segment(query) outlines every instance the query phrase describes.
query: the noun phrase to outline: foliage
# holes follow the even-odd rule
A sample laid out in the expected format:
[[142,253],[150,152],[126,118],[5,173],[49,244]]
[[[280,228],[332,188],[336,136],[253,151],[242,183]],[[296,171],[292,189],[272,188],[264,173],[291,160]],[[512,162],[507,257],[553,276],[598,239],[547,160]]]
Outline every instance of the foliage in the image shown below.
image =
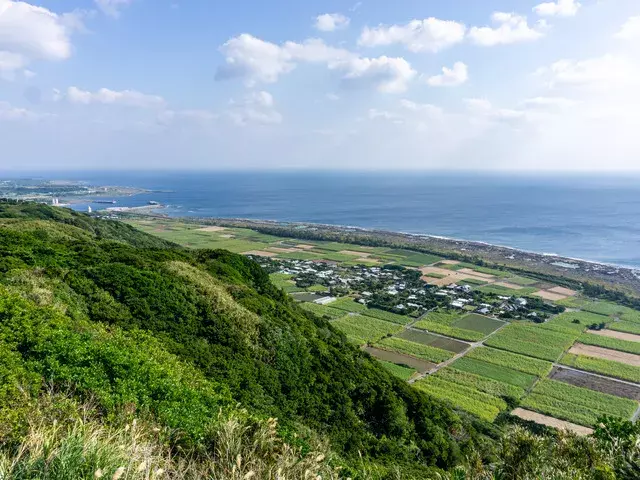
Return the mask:
[[352,298],[348,297],[344,297],[337,300],[331,303],[331,308],[342,310],[346,312],[359,313],[363,312],[367,310],[366,306],[357,302]]
[[598,314],[578,311],[579,312],[564,312],[554,317],[547,322],[548,325],[555,325],[560,326],[574,330],[578,332],[582,332],[591,325],[611,321],[606,317]]
[[506,367],[522,372],[541,377],[546,376],[551,370],[553,363],[497,349],[485,347],[479,347],[469,351],[465,358],[472,358],[489,363]]
[[430,312],[421,320],[416,323],[413,327],[464,340],[473,341],[478,341],[483,339],[486,335],[476,331],[459,328],[454,326],[454,322],[462,317],[458,312],[454,312],[442,310],[439,310]]
[[[57,388],[68,387],[79,400],[93,398],[107,425],[122,415],[143,415],[174,433],[167,444],[187,455],[191,452],[211,453],[210,425],[221,408],[234,410],[237,401],[257,416],[281,418],[279,434],[304,447],[309,434],[323,436],[347,463],[388,472],[391,467],[423,477],[432,465],[451,466],[482,436],[443,404],[399,381],[373,359],[349,345],[344,336],[325,320],[300,308],[284,292],[273,285],[264,269],[248,258],[224,251],[186,250],[120,223],[41,205],[0,203],[0,285],[0,345],[0,435],[13,442],[26,432],[30,409],[29,400],[42,391],[45,379]],[[470,440],[460,445],[452,433],[463,431]],[[373,322],[383,321],[368,317],[358,317]],[[393,331],[402,327],[389,323]]]
[[361,314],[367,316],[391,322],[398,324],[405,325],[411,321],[412,319],[406,316],[397,314],[383,310],[375,309],[368,309],[361,312]]
[[620,321],[618,322],[614,322],[607,325],[607,328],[611,330],[628,333],[640,335],[640,324],[632,322],[624,321]]
[[453,353],[448,351],[399,338],[393,337],[388,337],[383,339],[374,346],[376,346],[383,349],[409,355],[432,362],[439,363],[449,359],[453,357]]

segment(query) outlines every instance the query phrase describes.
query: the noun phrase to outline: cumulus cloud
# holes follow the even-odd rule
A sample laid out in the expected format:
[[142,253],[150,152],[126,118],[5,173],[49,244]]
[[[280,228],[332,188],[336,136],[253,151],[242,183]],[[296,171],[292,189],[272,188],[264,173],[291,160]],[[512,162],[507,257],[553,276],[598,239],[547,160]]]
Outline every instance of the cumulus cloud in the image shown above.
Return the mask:
[[426,81],[428,85],[435,87],[443,87],[458,86],[463,84],[469,79],[467,65],[462,62],[456,62],[452,68],[442,67],[442,74],[428,77]]
[[252,124],[267,125],[279,124],[282,123],[282,116],[275,108],[275,102],[272,95],[265,91],[257,91],[248,93],[241,101],[230,100],[230,108],[228,112],[229,117],[235,125],[244,126]]
[[216,79],[243,78],[249,87],[259,83],[274,83],[283,75],[293,71],[299,63],[321,64],[332,70],[342,72],[344,81],[360,85],[371,84],[381,92],[395,93],[405,91],[408,82],[414,78],[416,73],[405,59],[385,57],[371,58],[361,57],[345,49],[332,47],[319,39],[309,39],[301,43],[289,42],[279,45],[259,39],[246,33],[231,39],[222,46],[221,51],[226,57],[226,63],[217,72]]
[[635,16],[629,18],[623,25],[621,28],[613,37],[624,40],[640,40],[640,16]]
[[125,8],[131,4],[134,0],[95,0],[95,3],[97,6],[104,14],[113,18],[117,18],[121,15],[121,10]]
[[332,32],[336,30],[344,29],[348,27],[350,23],[350,19],[342,14],[336,13],[330,14],[324,14],[317,16],[315,22],[314,26],[317,30],[325,32]]
[[635,86],[640,76],[640,68],[630,59],[624,56],[608,54],[600,57],[581,60],[567,59],[558,61],[548,66],[537,70],[536,75],[544,79],[549,87],[577,86],[587,88],[606,89]]
[[35,6],[25,2],[9,0],[0,0],[0,69],[6,71],[13,71],[22,68],[34,60],[58,61],[68,59],[72,52],[71,36],[73,29],[68,23],[68,18],[63,15],[59,15],[43,7]]
[[27,109],[14,107],[7,102],[0,101],[0,121],[36,121],[52,116],[49,114],[40,114]]
[[105,88],[93,92],[82,90],[74,86],[69,87],[64,95],[57,91],[54,91],[54,99],[60,100],[64,98],[69,102],[75,104],[88,105],[92,104],[115,105],[144,108],[155,107],[160,107],[166,104],[164,100],[161,96],[143,94],[133,90],[116,91]]
[[400,102],[401,107],[406,110],[411,112],[415,112],[426,115],[432,117],[439,117],[444,113],[442,108],[436,106],[431,104],[423,104],[414,102],[403,98]]
[[495,12],[491,18],[496,27],[474,27],[470,29],[468,36],[471,41],[476,45],[489,47],[492,46],[534,41],[543,37],[546,24],[544,21],[540,21],[533,27],[529,25],[526,17],[513,13]]
[[394,44],[400,44],[410,51],[415,52],[437,52],[463,41],[466,29],[464,24],[453,21],[442,20],[432,17],[422,20],[414,20],[404,25],[379,26],[374,28],[365,27],[358,40],[359,45],[367,47],[387,46]]
[[542,3],[534,7],[533,11],[540,16],[557,16],[566,17],[575,16],[581,7],[582,5],[576,0],[557,0],[555,1]]

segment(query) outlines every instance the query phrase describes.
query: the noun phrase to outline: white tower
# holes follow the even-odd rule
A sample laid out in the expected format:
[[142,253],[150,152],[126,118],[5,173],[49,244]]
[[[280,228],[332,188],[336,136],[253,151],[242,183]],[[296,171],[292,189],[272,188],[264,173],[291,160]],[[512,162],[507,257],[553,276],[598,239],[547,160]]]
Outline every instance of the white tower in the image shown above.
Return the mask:
[[92,213],[92,209],[91,206],[88,206],[88,211],[87,209],[88,213]]

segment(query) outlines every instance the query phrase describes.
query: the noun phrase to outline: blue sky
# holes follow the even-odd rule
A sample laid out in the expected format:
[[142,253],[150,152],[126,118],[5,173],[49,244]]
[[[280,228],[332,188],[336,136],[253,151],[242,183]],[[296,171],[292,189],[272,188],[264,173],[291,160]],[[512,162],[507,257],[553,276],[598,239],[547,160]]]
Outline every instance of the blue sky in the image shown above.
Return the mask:
[[0,0],[0,169],[103,168],[300,168],[514,170],[640,170],[639,112],[640,50],[640,3],[636,0],[487,0],[382,0],[305,2],[244,0],[231,2],[203,0]]

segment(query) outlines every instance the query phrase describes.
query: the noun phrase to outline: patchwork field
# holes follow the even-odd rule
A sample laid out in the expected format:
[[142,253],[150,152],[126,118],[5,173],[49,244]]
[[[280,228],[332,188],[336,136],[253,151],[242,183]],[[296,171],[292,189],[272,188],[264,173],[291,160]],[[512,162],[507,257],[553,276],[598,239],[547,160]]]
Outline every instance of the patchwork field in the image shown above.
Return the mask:
[[594,331],[589,331],[579,336],[579,342],[588,345],[597,346],[613,350],[640,355],[640,343],[633,341],[623,340],[606,336],[599,335]]
[[385,337],[373,346],[378,348],[398,353],[413,356],[420,359],[436,363],[440,363],[454,357],[453,353],[449,351],[396,337]]
[[458,370],[477,375],[525,389],[530,387],[536,380],[535,376],[518,371],[508,367],[496,365],[472,358],[464,357],[453,362],[451,366]]
[[402,339],[446,350],[455,353],[459,353],[465,350],[469,347],[469,344],[459,341],[413,329],[406,329],[396,336]]
[[549,378],[558,381],[608,394],[633,400],[640,401],[640,386],[636,386],[599,376],[560,367],[556,367],[549,376]]
[[[468,341],[478,341],[483,339],[487,335],[481,330],[488,330],[490,325],[495,326],[495,320],[477,315],[472,316],[470,315],[464,316],[456,312],[434,311],[428,313],[425,318],[415,323],[414,327],[420,329]],[[471,324],[475,328],[463,328]],[[466,317],[472,317],[466,321]],[[499,327],[495,327],[492,331]]]
[[605,330],[593,331],[593,334],[622,340],[636,342],[640,342],[640,335],[629,333],[612,330],[604,329]]
[[416,370],[419,372],[426,372],[432,370],[437,364],[427,361],[418,359],[414,357],[369,346],[363,349],[365,351],[378,359],[401,366],[406,366]]
[[502,350],[486,347],[479,347],[469,351],[465,358],[472,358],[496,365],[510,368],[521,372],[540,377],[545,377],[551,370],[553,363]]
[[409,380],[413,375],[417,373],[416,370],[394,363],[382,360],[378,360],[382,366],[391,372],[395,376],[405,381]]
[[536,325],[520,323],[512,323],[498,332],[487,340],[485,344],[492,347],[532,357],[550,361],[556,361],[564,351],[568,349],[575,341],[579,337],[579,332],[557,331],[545,328],[541,325]]
[[510,413],[524,420],[533,422],[555,428],[561,430],[565,430],[583,436],[590,435],[593,433],[593,429],[551,417],[535,412],[521,408],[516,408]]
[[588,356],[598,359],[600,359],[619,362],[631,366],[640,367],[640,356],[638,355],[614,350],[593,345],[587,345],[580,343],[575,343],[568,352],[570,354]]
[[530,395],[524,399],[522,406],[540,413],[589,427],[595,424],[600,416],[609,415],[624,419],[630,419],[638,407],[638,403],[632,400],[618,397],[557,381],[549,379],[543,379],[536,384]]
[[333,326],[343,332],[350,341],[359,345],[375,342],[388,335],[394,334],[401,330],[402,327],[396,324],[372,318],[359,315],[348,315],[332,322]]

